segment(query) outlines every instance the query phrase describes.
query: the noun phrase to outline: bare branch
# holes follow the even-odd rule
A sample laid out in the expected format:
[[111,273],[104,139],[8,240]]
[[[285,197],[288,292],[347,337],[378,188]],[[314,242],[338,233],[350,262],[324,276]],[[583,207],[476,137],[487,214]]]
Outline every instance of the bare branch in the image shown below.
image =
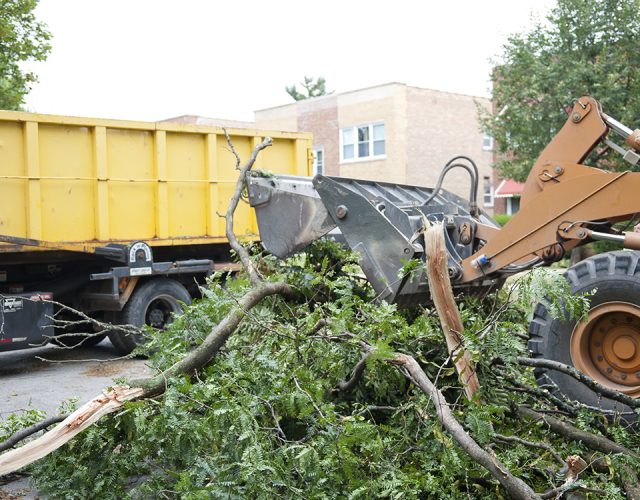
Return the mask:
[[366,367],[366,363],[371,353],[366,351],[353,369],[351,377],[347,380],[339,382],[332,392],[347,392],[352,391],[361,379]]
[[[261,278],[245,247],[241,245],[236,236],[233,229],[234,213],[245,188],[248,175],[256,160],[259,153],[263,150],[272,145],[272,141],[270,137],[266,137],[263,142],[255,147],[249,159],[240,170],[237,182],[226,213],[226,236],[229,241],[231,248],[235,251],[248,275],[250,281],[254,286],[261,282]],[[240,158],[234,147],[228,132],[224,129],[225,135],[232,152],[236,157],[237,162],[236,167],[240,165]]]
[[536,448],[543,449],[549,452],[554,458],[558,462],[563,465],[565,464],[565,461],[558,452],[555,451],[549,444],[541,442],[537,442],[529,441],[523,439],[516,436],[507,436],[495,433],[494,436],[499,441],[507,443],[513,443],[513,442],[521,444],[525,446]]
[[548,401],[564,412],[574,416],[577,414],[577,409],[567,402],[563,401],[548,390],[530,386],[520,382],[514,378],[507,375],[503,375],[504,379],[511,384],[517,389],[531,395]]
[[[122,356],[114,357],[107,359],[92,358],[74,359],[49,359],[44,357],[38,356],[34,358],[47,363],[64,364],[82,363],[91,362],[96,362],[102,364],[112,363],[118,361],[126,359],[131,359],[136,356],[132,353]],[[69,348],[57,347],[56,349],[67,349]]]
[[556,361],[539,358],[518,357],[517,362],[521,365],[554,370],[563,373],[572,377],[599,394],[607,398],[615,400],[632,408],[640,408],[640,399],[633,398],[627,395],[606,387],[600,384],[587,375],[579,371],[573,367]]
[[598,436],[588,432],[579,429],[571,425],[552,416],[540,413],[530,408],[519,406],[515,409],[520,416],[545,423],[552,431],[557,433],[572,441],[581,442],[586,446],[594,450],[601,451],[605,453],[622,453],[635,458],[640,458],[639,454],[602,436]]

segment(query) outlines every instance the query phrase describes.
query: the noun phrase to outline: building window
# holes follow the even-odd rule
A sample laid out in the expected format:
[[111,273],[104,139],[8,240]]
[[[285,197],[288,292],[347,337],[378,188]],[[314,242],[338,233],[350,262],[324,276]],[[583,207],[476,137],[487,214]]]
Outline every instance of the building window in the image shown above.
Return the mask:
[[513,215],[519,211],[520,205],[520,197],[510,197],[506,198],[506,211],[507,215]]
[[341,161],[355,161],[363,159],[377,158],[384,157],[386,153],[385,135],[385,127],[384,123],[373,123],[350,127],[341,129],[341,133],[340,137],[341,143]]
[[490,177],[488,176],[484,176],[483,181],[484,181],[483,186],[483,203],[484,207],[490,208],[494,206],[494,187]]
[[314,149],[313,152],[314,156],[313,167],[313,174],[316,175],[320,174],[321,176],[324,172],[324,151],[321,147],[320,149]]
[[486,151],[492,151],[494,146],[493,142],[493,137],[487,133],[484,133],[482,139],[482,149]]

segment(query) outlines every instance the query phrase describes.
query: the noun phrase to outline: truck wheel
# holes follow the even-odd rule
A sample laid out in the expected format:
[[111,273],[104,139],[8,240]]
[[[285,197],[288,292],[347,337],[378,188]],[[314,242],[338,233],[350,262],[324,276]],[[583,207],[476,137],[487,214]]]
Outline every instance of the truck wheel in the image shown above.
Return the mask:
[[[591,299],[590,308],[586,322],[572,322],[559,319],[552,319],[546,307],[541,303],[537,304],[529,330],[530,337],[529,346],[532,356],[555,360],[575,367],[603,385],[634,397],[640,397],[640,252],[624,251],[613,251],[593,256],[568,269],[564,275],[570,284],[572,294],[596,290]],[[537,383],[553,392],[557,392],[588,405],[619,412],[629,412],[629,408],[617,402],[602,398],[573,378],[555,371],[536,370]]]
[[[191,304],[191,297],[185,288],[178,282],[167,278],[158,278],[146,282],[138,287],[133,293],[123,310],[118,315],[116,323],[138,326],[148,325],[154,328],[162,330],[172,321],[172,315],[182,312],[181,303]],[[144,342],[143,335],[128,334],[118,331],[114,331],[109,334],[110,340],[118,352],[122,354],[128,354]]]

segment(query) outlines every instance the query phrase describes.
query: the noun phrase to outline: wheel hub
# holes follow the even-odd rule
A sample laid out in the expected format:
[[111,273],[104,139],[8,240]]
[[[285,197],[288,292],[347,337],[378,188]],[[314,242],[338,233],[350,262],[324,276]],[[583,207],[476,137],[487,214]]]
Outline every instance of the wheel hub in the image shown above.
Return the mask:
[[162,311],[158,309],[153,309],[153,310],[149,312],[148,318],[149,322],[150,325],[157,328],[161,327],[164,319],[164,315]]
[[636,353],[636,348],[634,340],[631,336],[624,335],[617,338],[613,343],[612,349],[614,355],[621,359],[626,361],[633,358]]
[[587,321],[578,323],[573,330],[571,341],[571,358],[576,367],[603,385],[633,396],[640,396],[640,307],[624,302],[608,302],[594,307],[589,313]]

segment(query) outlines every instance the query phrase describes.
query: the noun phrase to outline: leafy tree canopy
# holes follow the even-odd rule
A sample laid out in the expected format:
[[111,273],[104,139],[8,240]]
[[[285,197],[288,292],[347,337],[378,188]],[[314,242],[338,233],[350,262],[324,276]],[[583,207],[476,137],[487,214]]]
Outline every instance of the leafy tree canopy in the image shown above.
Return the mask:
[[[640,55],[637,44],[640,37],[640,0],[559,0],[544,22],[539,20],[529,31],[512,35],[506,44],[493,74],[493,96],[496,106],[495,116],[484,114],[483,125],[496,139],[500,158],[497,166],[502,176],[524,180],[538,155],[563,124],[574,100],[583,95],[591,95],[601,102],[606,112],[631,127],[640,120],[640,102],[637,98],[640,87]],[[619,167],[600,151],[597,159],[601,165]]]
[[331,94],[331,92],[327,92],[326,87],[326,81],[324,77],[313,78],[315,77],[304,76],[304,80],[301,84],[303,90],[302,92],[298,90],[296,85],[288,86],[285,87],[286,92],[296,101],[298,101],[310,98]]
[[[533,390],[533,373],[515,364],[516,356],[527,351],[523,337],[529,303],[545,296],[558,305],[550,311],[579,310],[581,298],[573,297],[561,307],[557,299],[567,297],[567,283],[556,273],[541,269],[518,282],[517,287],[485,302],[470,299],[461,306],[466,346],[476,361],[482,383],[482,404],[464,403],[436,316],[373,302],[374,290],[360,278],[356,255],[329,241],[317,241],[303,254],[281,262],[267,255],[260,258],[261,270],[270,282],[285,280],[305,297],[296,303],[272,296],[253,309],[216,358],[194,377],[182,376],[167,380],[168,388],[163,397],[129,403],[116,416],[90,428],[62,448],[31,467],[38,490],[55,498],[353,498],[494,498],[505,496],[493,479],[457,445],[435,417],[433,402],[383,359],[395,352],[413,353],[455,407],[455,415],[482,446],[489,446],[503,464],[539,492],[563,484],[561,465],[548,450],[555,450],[564,457],[577,453],[591,462],[599,458],[607,461],[603,470],[582,472],[578,484],[611,499],[624,498],[619,479],[626,466],[636,471],[639,463],[628,456],[593,454],[581,443],[568,441],[538,423],[520,418],[511,409],[521,403],[556,412],[542,391]],[[204,340],[212,328],[234,307],[250,285],[244,272],[224,283],[216,276],[203,291],[204,297],[192,305],[163,332],[155,332],[146,350],[153,368],[162,371]],[[606,421],[600,413],[566,403],[581,428],[604,432],[634,450],[640,449],[640,434]],[[339,388],[362,358],[361,341],[376,347],[360,379],[351,390]],[[6,434],[16,431],[17,423],[8,420]],[[521,436],[527,441],[509,442],[509,436]],[[544,448],[527,446],[525,442],[540,442]]]
[[38,80],[33,72],[24,70],[21,66],[21,62],[32,61],[44,61],[51,48],[48,42],[51,36],[43,23],[37,21],[33,12],[39,0],[0,0],[0,109],[19,110],[24,102],[24,97],[29,91],[32,83]]

